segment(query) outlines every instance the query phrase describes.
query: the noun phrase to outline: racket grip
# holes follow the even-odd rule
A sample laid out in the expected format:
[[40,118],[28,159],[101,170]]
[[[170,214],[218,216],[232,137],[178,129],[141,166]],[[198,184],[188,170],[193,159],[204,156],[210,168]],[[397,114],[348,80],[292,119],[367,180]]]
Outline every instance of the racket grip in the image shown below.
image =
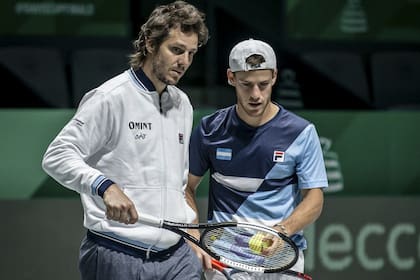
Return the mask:
[[150,215],[142,213],[142,214],[139,215],[138,221],[143,224],[155,227],[157,227],[161,228],[163,223],[163,220],[160,219]]
[[226,268],[228,267],[219,261],[214,259],[211,260],[212,267],[218,269],[220,271],[221,271]]
[[229,272],[224,269],[228,267],[227,266],[220,262],[214,259],[212,259],[211,263],[213,268],[218,270],[219,271],[225,276],[227,280],[232,280],[232,278],[230,276]]

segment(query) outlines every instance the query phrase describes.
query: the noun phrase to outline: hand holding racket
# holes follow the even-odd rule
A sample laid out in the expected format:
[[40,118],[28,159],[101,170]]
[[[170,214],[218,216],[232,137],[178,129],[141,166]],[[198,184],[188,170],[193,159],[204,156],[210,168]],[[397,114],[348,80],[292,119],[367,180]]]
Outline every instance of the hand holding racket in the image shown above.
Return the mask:
[[[196,244],[211,256],[224,265],[242,271],[264,273],[271,273],[285,271],[294,265],[298,258],[298,249],[291,239],[269,227],[247,223],[232,222],[214,223],[201,223],[197,224],[179,223],[163,220],[149,215],[141,214],[138,221],[147,225],[166,229],[178,234]],[[187,233],[184,229],[203,229],[199,240],[193,236]],[[274,249],[272,244],[276,244]]]

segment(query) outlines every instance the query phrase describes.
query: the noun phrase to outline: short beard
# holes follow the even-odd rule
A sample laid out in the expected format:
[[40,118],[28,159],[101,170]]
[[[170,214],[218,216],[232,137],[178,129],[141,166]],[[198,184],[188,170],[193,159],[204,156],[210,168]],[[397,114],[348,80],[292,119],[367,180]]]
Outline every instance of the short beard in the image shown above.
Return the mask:
[[178,81],[174,82],[167,79],[164,74],[160,71],[162,68],[160,63],[158,62],[161,60],[158,60],[154,59],[152,65],[152,71],[158,80],[165,84],[166,85],[175,85],[179,82]]

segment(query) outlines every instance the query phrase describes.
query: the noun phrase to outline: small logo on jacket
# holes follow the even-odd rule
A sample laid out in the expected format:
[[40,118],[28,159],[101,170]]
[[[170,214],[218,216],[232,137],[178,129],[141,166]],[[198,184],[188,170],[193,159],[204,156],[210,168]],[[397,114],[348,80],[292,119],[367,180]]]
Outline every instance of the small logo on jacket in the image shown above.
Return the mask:
[[129,121],[128,126],[130,130],[152,130],[152,123],[150,122],[145,122],[133,121]]
[[284,158],[285,154],[283,151],[274,151],[273,158],[273,162],[284,162]]
[[216,159],[221,160],[231,160],[232,156],[232,149],[226,148],[217,148],[216,153]]
[[180,144],[184,144],[184,134],[182,133],[178,133],[178,139]]
[[151,122],[133,121],[129,121],[128,123],[128,127],[133,133],[135,141],[136,140],[145,140],[147,136],[147,131],[151,131],[152,129],[152,124]]

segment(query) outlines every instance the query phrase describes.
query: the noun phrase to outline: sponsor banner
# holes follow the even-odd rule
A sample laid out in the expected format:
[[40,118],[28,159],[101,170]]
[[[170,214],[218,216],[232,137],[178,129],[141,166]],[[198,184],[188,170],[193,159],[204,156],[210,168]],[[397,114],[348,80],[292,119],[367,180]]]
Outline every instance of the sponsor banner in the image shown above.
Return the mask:
[[375,279],[416,279],[420,272],[420,196],[410,197],[356,196],[358,197],[327,197],[325,201],[325,207],[319,220],[304,232],[310,246],[305,254],[305,268],[307,273],[312,275],[314,279],[368,280]]

